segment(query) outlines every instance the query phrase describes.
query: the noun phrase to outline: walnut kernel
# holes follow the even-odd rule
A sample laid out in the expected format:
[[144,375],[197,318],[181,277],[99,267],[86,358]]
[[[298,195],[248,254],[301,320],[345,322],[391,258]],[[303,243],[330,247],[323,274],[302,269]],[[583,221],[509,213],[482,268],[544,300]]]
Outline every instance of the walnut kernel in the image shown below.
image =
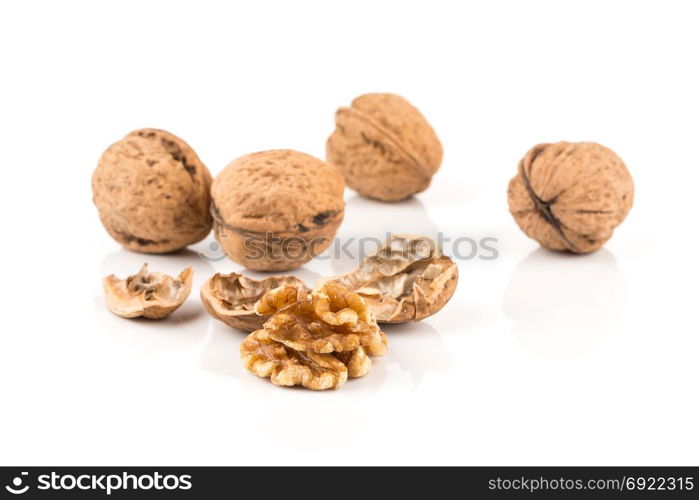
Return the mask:
[[362,377],[369,373],[372,367],[372,362],[370,358],[362,347],[360,347],[353,351],[336,352],[333,355],[347,367],[349,378],[357,378]]
[[348,369],[341,361],[332,355],[312,352],[297,351],[275,340],[264,330],[257,330],[248,335],[241,344],[240,349],[241,359],[246,368],[253,373],[264,378],[270,378],[272,383],[276,385],[287,386],[299,385],[314,390],[336,389],[344,384],[348,376]]
[[373,318],[366,304],[358,295],[335,283],[329,283],[318,289],[314,290],[310,300],[299,301],[283,308],[269,318],[263,326],[271,338],[296,350],[323,353],[354,351],[361,346],[371,355],[383,355],[386,350],[386,339]]
[[266,293],[256,305],[256,310],[273,315],[265,322],[264,328],[249,334],[240,347],[241,358],[247,369],[261,377],[269,377],[275,385],[299,385],[316,390],[321,390],[340,387],[349,377],[355,378],[364,376],[371,370],[372,362],[369,356],[385,354],[387,347],[387,337],[380,331],[367,307],[360,298],[340,285],[330,284],[322,288],[315,290],[309,295],[290,285],[283,285]]

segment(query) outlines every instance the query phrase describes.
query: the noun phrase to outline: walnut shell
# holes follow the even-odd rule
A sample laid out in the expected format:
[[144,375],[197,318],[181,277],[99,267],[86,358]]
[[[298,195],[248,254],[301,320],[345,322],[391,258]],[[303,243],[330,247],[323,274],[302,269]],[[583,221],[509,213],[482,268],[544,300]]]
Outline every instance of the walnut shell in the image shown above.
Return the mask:
[[211,175],[194,151],[181,139],[165,131],[153,129],[142,129],[129,133],[126,137],[110,146],[102,155],[92,178],[93,200],[98,209],[100,218],[108,233],[119,243],[130,250],[148,253],[166,253],[175,251],[202,240],[210,232],[212,221],[209,211]]
[[148,267],[145,263],[138,273],[121,280],[112,275],[104,278],[103,283],[107,304],[110,310],[116,315],[127,318],[145,317],[151,319],[163,319],[182,305],[191,292],[193,272],[191,267],[186,268],[176,279],[166,274],[154,272],[148,272]]
[[428,238],[409,235],[395,235],[373,255],[366,257],[354,271],[325,280],[338,283],[357,293],[367,303],[378,323],[400,323],[410,321],[420,321],[438,312],[453,297],[458,281],[458,268],[450,258],[442,254],[434,241]]
[[206,281],[201,290],[201,300],[206,310],[215,318],[234,328],[245,330],[250,332],[261,328],[272,312],[258,314],[255,309],[255,304],[269,291],[278,287],[286,285],[290,286],[294,292],[311,292],[299,278],[291,276],[274,276],[259,280],[248,278],[236,273],[224,274],[217,273]]
[[348,186],[364,196],[384,201],[398,201],[425,190],[442,162],[442,146],[435,132],[421,113],[404,98],[393,94],[365,94],[355,99],[349,108],[340,108],[335,115],[336,129],[326,142],[327,160],[337,166],[345,178]]
[[592,142],[571,143],[561,142],[550,144],[540,144],[532,148],[519,163],[518,174],[509,182],[508,195],[509,209],[520,228],[530,237],[548,249],[578,253],[588,253],[600,249],[611,237],[614,230],[626,217],[633,203],[634,187],[632,179],[624,163],[612,150]]
[[344,180],[335,167],[309,155],[289,150],[271,150],[247,155],[233,161],[215,179],[212,186],[212,210],[216,238],[229,258],[250,269],[262,271],[279,271],[297,268],[326,249],[330,244],[344,216]]

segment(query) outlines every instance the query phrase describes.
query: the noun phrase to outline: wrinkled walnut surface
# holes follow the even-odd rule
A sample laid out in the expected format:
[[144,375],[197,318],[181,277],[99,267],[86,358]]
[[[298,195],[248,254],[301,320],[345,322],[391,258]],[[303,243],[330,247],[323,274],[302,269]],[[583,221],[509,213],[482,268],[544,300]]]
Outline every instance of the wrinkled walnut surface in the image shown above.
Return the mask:
[[253,373],[264,378],[269,378],[273,384],[283,386],[292,386],[299,385],[314,390],[336,389],[345,383],[348,377],[348,369],[344,363],[331,354],[322,354],[313,352],[297,351],[275,340],[264,330],[257,330],[248,335],[241,344],[240,349],[241,360],[246,368]]
[[265,294],[271,290],[284,285],[289,285],[294,292],[309,292],[309,290],[301,280],[292,276],[274,276],[259,280],[248,278],[236,273],[224,274],[217,273],[205,282],[201,290],[201,299],[205,308],[212,316],[230,326],[250,332],[261,328],[264,322],[273,311],[257,313],[254,306]]
[[341,352],[337,352],[332,354],[347,367],[349,378],[356,378],[363,377],[371,371],[372,366],[372,362],[370,358],[362,347],[360,347],[353,351]]
[[193,272],[191,267],[186,268],[176,279],[162,273],[148,272],[148,267],[145,263],[138,273],[122,280],[110,275],[103,280],[103,285],[108,307],[113,313],[125,318],[145,317],[152,319],[161,319],[169,315],[182,305],[191,292]]
[[175,251],[202,240],[211,231],[212,219],[209,212],[211,176],[208,170],[189,145],[179,138],[165,131],[153,129],[142,129],[133,132],[109,147],[102,155],[92,178],[93,200],[98,209],[101,221],[108,232],[119,243],[130,250],[148,253],[165,253]]
[[[289,304],[281,308],[265,322],[264,327],[272,339],[296,350],[323,353],[355,351],[362,346],[368,355],[375,356],[383,355],[387,349],[386,337],[375,322],[367,305],[360,296],[335,283],[328,283],[322,287],[313,291],[311,299]],[[286,297],[286,292],[283,287],[272,291],[267,295],[282,294]],[[275,302],[276,298],[266,298],[270,302]]]
[[394,201],[403,199],[426,189],[442,161],[442,146],[435,132],[421,113],[405,99],[393,94],[365,94],[355,99],[349,108],[340,108],[335,115],[336,129],[327,141],[326,150],[328,160],[339,168],[345,178],[347,185],[362,195],[384,201]]
[[587,253],[600,249],[612,235],[614,230],[626,217],[633,203],[634,187],[632,179],[624,163],[612,150],[592,142],[571,143],[560,142],[553,144],[540,144],[532,148],[519,163],[517,175],[510,181],[508,191],[509,208],[518,225],[528,236],[538,241],[542,246],[554,250],[565,250],[576,253]]
[[251,269],[265,271],[289,270],[298,267],[326,249],[330,244],[344,216],[344,179],[335,167],[312,156],[289,150],[271,150],[247,155],[233,161],[217,176],[212,185],[212,211],[216,237],[229,258]]
[[291,283],[285,283],[271,290],[259,299],[255,305],[254,310],[258,315],[267,317],[301,301],[311,301],[310,290],[305,287],[301,288]]
[[370,308],[378,323],[399,323],[413,320],[419,321],[436,313],[450,300],[456,288],[458,280],[458,268],[450,258],[441,254],[435,242],[428,238],[405,235],[396,235],[374,254],[364,259],[356,270],[327,280],[344,286],[360,295]]

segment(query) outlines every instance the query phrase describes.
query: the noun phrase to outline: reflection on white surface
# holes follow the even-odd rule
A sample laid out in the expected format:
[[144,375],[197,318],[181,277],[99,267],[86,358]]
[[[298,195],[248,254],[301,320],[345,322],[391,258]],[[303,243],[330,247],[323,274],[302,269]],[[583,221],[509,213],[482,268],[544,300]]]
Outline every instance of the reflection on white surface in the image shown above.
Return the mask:
[[594,348],[602,342],[605,337],[614,333],[625,299],[625,279],[611,252],[605,249],[589,255],[573,255],[554,252],[541,248],[534,251],[519,264],[511,275],[504,299],[503,307],[506,315],[514,321],[513,334],[530,349],[545,356],[552,355],[574,356]]
[[244,331],[232,328],[208,316],[209,324],[207,340],[201,356],[201,365],[203,369],[214,374],[230,377],[239,378],[244,371],[247,372],[242,366],[239,354],[239,346],[248,333]]
[[193,347],[204,338],[208,316],[199,304],[195,303],[191,297],[167,318],[156,320],[141,318],[126,319],[113,314],[108,308],[101,297],[95,302],[95,313],[100,326],[100,334],[107,334],[111,339],[112,347],[121,348],[147,356],[167,352],[185,351]]
[[[391,325],[380,325],[389,338],[389,360],[394,362],[405,372],[409,374],[414,387],[419,386],[428,372],[442,373],[449,371],[453,364],[453,359],[444,346],[442,337],[435,327],[430,324],[428,320],[417,323],[407,323]],[[391,363],[382,363],[381,368],[385,371]]]

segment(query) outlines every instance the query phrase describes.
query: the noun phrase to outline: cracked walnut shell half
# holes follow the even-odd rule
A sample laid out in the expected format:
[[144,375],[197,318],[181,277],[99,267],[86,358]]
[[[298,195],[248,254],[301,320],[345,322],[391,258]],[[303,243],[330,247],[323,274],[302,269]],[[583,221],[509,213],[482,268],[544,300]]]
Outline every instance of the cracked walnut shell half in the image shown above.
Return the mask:
[[442,146],[435,132],[421,113],[404,98],[393,94],[365,94],[355,99],[349,108],[341,107],[335,114],[336,129],[326,143],[327,160],[336,165],[345,178],[348,186],[364,196],[384,201],[398,201],[425,190],[429,185],[433,176],[439,168],[442,160]]
[[400,323],[413,320],[420,321],[438,312],[453,296],[458,280],[458,267],[449,257],[442,255],[434,241],[428,238],[408,235],[395,235],[373,255],[365,258],[355,270],[343,275],[327,279],[328,282],[338,283],[353,291],[367,303],[378,323]]
[[281,271],[297,268],[323,251],[329,246],[344,216],[344,179],[335,167],[309,155],[289,150],[271,150],[247,155],[233,161],[217,176],[212,185],[212,199],[211,210],[214,220],[215,236],[229,258],[250,269],[262,271]]
[[296,294],[299,294],[298,300],[305,298],[300,295],[305,292],[306,297],[310,291],[300,279],[292,276],[274,276],[259,280],[248,278],[236,273],[224,274],[217,273],[206,281],[201,290],[201,300],[206,310],[215,318],[232,327],[250,332],[262,328],[263,324],[273,311],[257,313],[254,305],[271,290],[288,284],[296,300]]
[[[272,315],[265,323],[264,328],[272,339],[298,351],[306,351],[320,353],[346,352],[356,350],[361,346],[369,356],[379,356],[385,354],[387,347],[387,338],[378,326],[364,300],[357,294],[336,283],[328,283],[312,292],[311,299],[285,305]],[[288,287],[281,287],[268,293],[265,298],[269,302],[274,303],[281,294],[283,304],[288,296]]]
[[182,305],[191,292],[193,273],[191,266],[187,268],[176,278],[162,273],[148,272],[148,267],[145,263],[138,273],[121,280],[112,275],[107,277],[102,281],[108,307],[114,314],[126,318],[146,317],[152,319],[163,319]]
[[101,221],[112,238],[129,250],[147,253],[166,253],[175,251],[202,240],[210,231],[213,222],[209,211],[211,176],[208,170],[189,145],[179,138],[165,131],[154,129],[142,129],[129,133],[126,137],[110,146],[102,155],[92,177],[93,200],[98,210]]
[[532,148],[519,163],[518,174],[509,182],[508,195],[509,209],[516,222],[525,233],[545,247],[554,250],[587,253],[598,250],[610,239],[615,228],[625,219],[633,203],[634,187],[632,179],[623,161],[612,150],[592,142],[571,143],[561,142],[552,144],[540,144]]

